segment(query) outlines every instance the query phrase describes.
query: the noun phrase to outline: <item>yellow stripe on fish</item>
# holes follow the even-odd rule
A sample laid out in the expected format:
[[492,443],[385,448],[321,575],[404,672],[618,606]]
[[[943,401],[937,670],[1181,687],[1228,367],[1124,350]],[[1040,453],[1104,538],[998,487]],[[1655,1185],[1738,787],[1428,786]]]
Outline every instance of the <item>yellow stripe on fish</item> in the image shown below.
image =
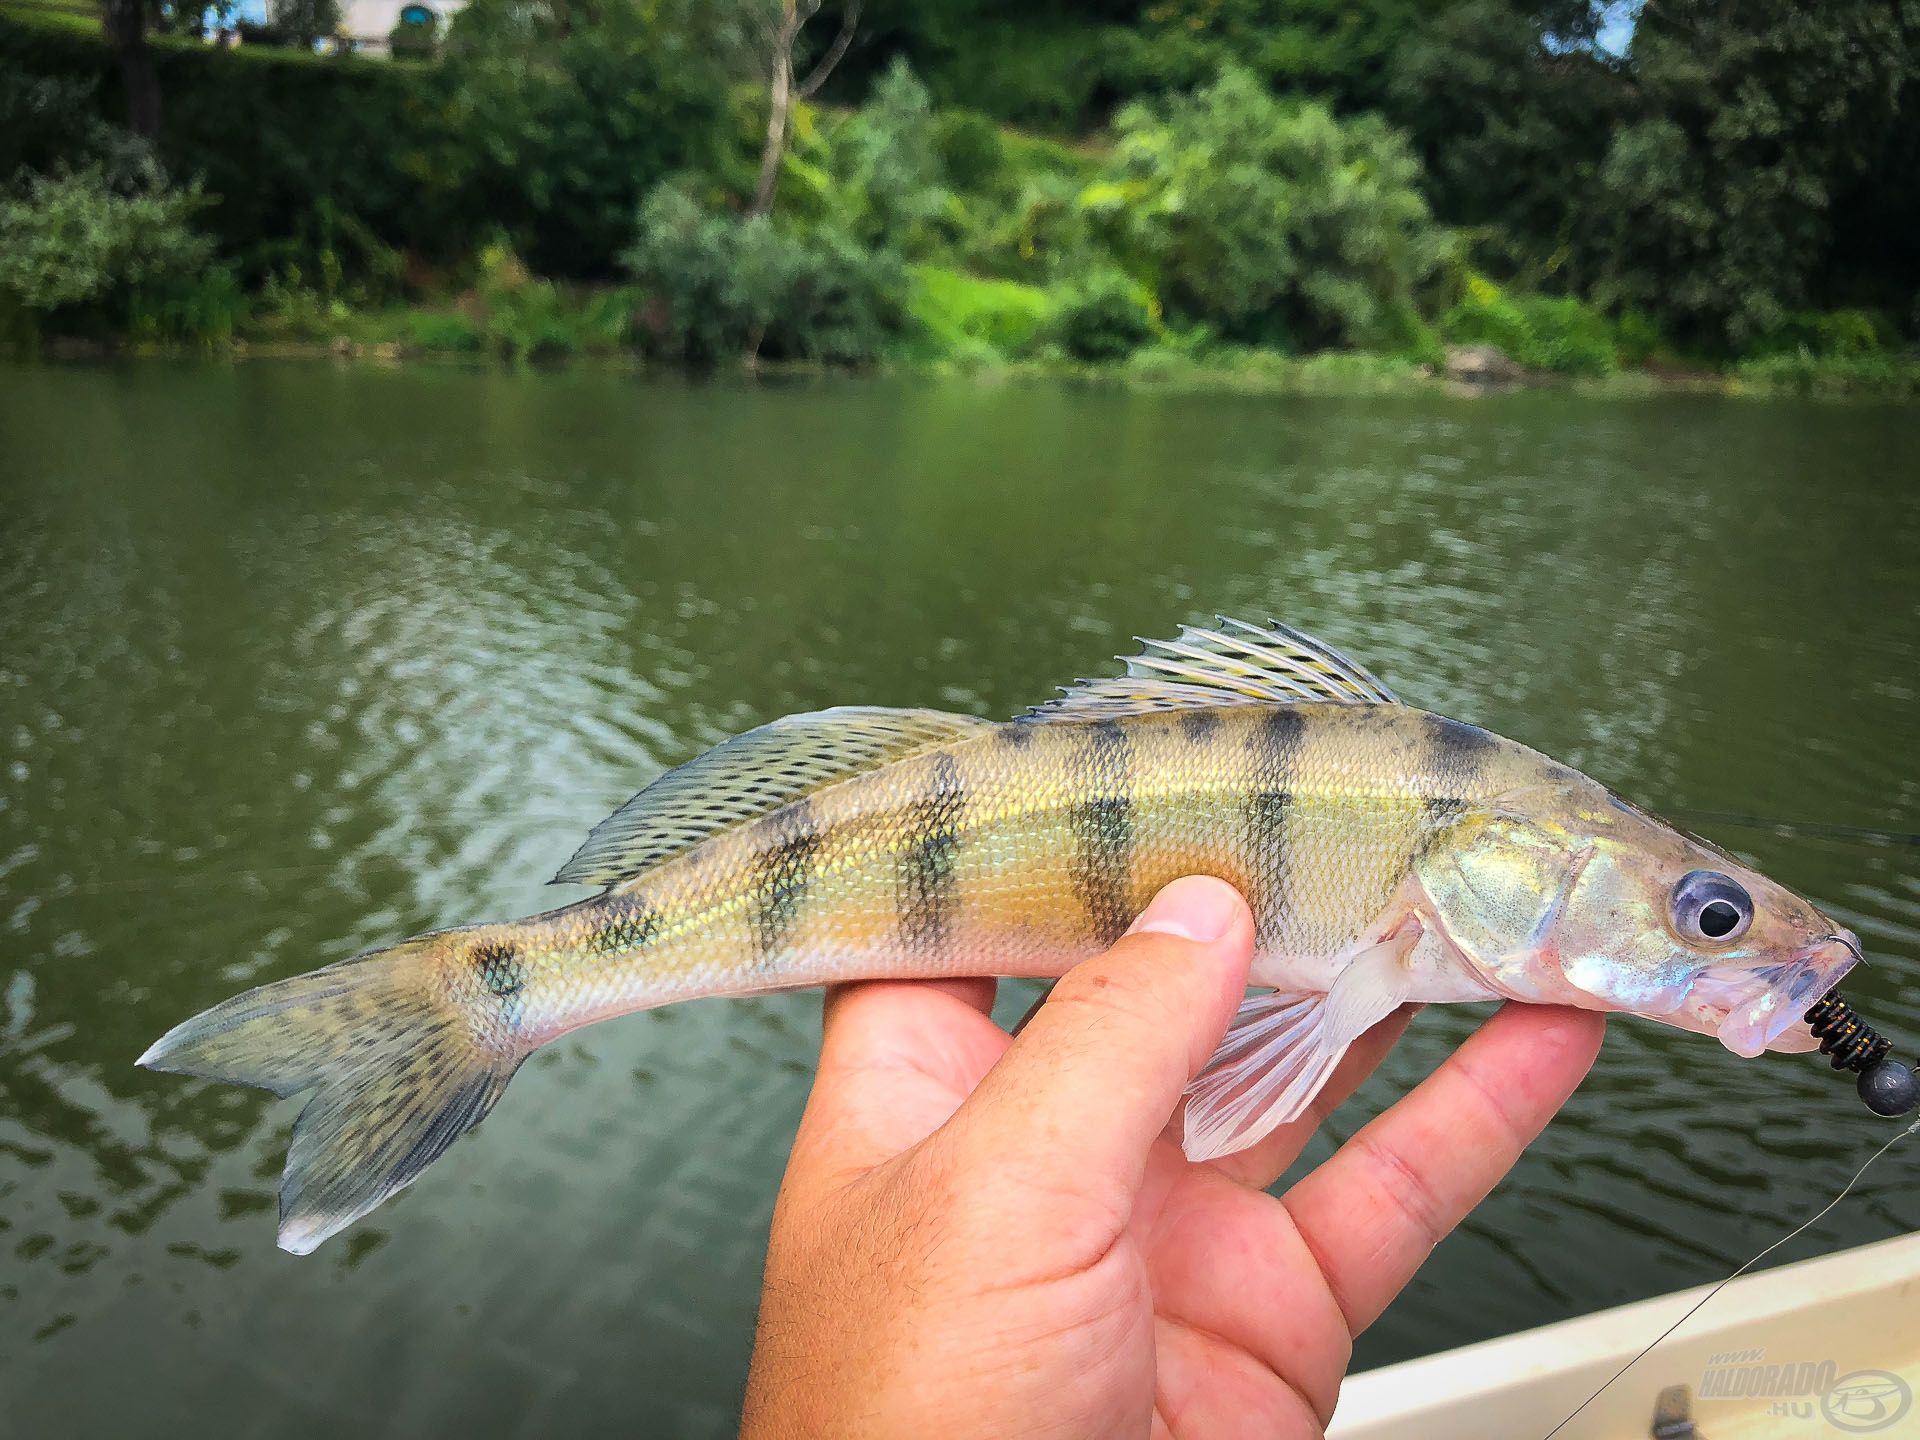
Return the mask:
[[240,995],[173,1029],[141,1059],[146,1065],[313,1096],[295,1129],[282,1193],[281,1244],[302,1254],[406,1185],[490,1108],[527,1053],[583,1024],[692,997],[742,995],[855,979],[1057,974],[1114,941],[1159,888],[1183,874],[1215,874],[1246,894],[1256,919],[1255,993],[1189,1096],[1185,1136],[1195,1159],[1233,1152],[1303,1111],[1355,1036],[1400,1004],[1503,998],[1631,1010],[1718,1035],[1740,1053],[1805,1046],[1792,1021],[1853,962],[1852,939],[1803,901],[1612,795],[1600,784],[1509,739],[1401,704],[1363,667],[1295,630],[1226,622],[1148,645],[1121,676],[1085,682],[1010,723],[924,711],[853,708],[789,717],[735,738],[661,777],[598,827],[557,879],[603,886],[601,894],[540,916],[439,932]]

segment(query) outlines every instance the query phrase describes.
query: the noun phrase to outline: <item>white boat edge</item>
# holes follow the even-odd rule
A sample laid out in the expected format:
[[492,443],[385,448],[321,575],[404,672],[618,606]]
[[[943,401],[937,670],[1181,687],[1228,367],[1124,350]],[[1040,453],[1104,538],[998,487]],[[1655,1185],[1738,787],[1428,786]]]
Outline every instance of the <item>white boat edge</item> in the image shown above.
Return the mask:
[[[1920,1433],[1913,1392],[1920,1387],[1920,1234],[1913,1233],[1736,1279],[1579,1415],[1555,1440],[1641,1440],[1650,1435],[1659,1393],[1682,1383],[1693,1391],[1692,1417],[1711,1440],[1857,1434],[1903,1437]],[[1541,1440],[1603,1382],[1712,1289],[1709,1284],[1353,1375],[1343,1387],[1328,1440]],[[1878,1401],[1807,1393],[1807,1361],[1840,1379],[1863,1372],[1883,1372],[1900,1382]],[[1735,1397],[1702,1392],[1765,1386],[1768,1381],[1790,1393]],[[1823,1402],[1848,1407],[1841,1426],[1822,1413]],[[1794,1367],[1791,1374],[1748,1373],[1764,1366]]]

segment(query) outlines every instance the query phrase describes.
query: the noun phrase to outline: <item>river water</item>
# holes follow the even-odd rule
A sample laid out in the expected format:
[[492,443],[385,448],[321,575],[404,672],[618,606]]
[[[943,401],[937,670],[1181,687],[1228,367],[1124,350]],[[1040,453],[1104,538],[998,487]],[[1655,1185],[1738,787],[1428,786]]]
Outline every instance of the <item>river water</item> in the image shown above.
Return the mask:
[[[530,1062],[495,1115],[402,1197],[304,1261],[273,1248],[273,1197],[293,1103],[134,1069],[133,1057],[173,1022],[239,989],[423,929],[551,906],[546,880],[593,823],[664,767],[765,718],[837,703],[922,704],[1004,717],[1148,636],[1215,613],[1281,617],[1349,648],[1410,700],[1530,742],[1726,844],[1859,931],[1875,963],[1847,988],[1909,1054],[1920,1040],[1920,663],[1920,410],[1679,397],[1617,402],[1540,392],[1477,400],[1190,397],[1024,383],[841,381],[767,385],[291,364],[0,369],[0,1388],[10,1434],[725,1434],[745,1375],[765,1227],[818,1034],[814,996],[693,1004],[580,1031]],[[1824,1201],[1883,1132],[1819,1061],[1782,1055],[1744,1063],[1702,1038],[1616,1021],[1592,1081],[1358,1348],[1358,1364],[1380,1363],[1717,1277]],[[1882,1237],[1920,1224],[1920,1149],[1898,1151],[1784,1259]],[[1434,1008],[1332,1127],[1344,1135],[1416,1081],[1477,1022],[1479,1012]],[[1003,1010],[1017,1015],[1032,988],[1004,986]]]

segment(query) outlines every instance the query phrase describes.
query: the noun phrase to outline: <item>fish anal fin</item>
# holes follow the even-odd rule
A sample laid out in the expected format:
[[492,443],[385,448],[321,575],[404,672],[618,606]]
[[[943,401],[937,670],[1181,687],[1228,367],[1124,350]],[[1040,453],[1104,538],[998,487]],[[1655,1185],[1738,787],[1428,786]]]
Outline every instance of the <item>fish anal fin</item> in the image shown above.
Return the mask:
[[1188,1087],[1183,1149],[1190,1160],[1207,1161],[1244,1150],[1305,1112],[1353,1041],[1407,1000],[1410,974],[1405,962],[1421,932],[1415,926],[1357,950],[1326,995],[1275,991],[1248,997],[1208,1065]]
[[931,710],[843,707],[785,717],[726,741],[659,777],[595,828],[553,881],[610,886],[631,878],[725,830],[770,813],[824,787],[928,749],[971,738],[994,726],[990,721]]
[[1396,704],[1398,699],[1370,672],[1334,648],[1275,620],[1260,626],[1220,616],[1214,628],[1184,627],[1176,639],[1144,642],[1140,654],[1126,658],[1124,675],[1082,681],[1065,690],[1061,698],[1033,707],[1029,720],[1076,720],[1168,709],[1211,708],[1230,705],[1303,703]]

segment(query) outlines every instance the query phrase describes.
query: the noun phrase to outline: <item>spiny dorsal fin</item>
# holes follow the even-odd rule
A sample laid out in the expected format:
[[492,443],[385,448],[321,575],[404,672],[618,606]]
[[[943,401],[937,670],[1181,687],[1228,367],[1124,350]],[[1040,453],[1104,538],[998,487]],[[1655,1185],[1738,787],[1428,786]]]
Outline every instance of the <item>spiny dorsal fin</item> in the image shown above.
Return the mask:
[[612,886],[686,850],[721,831],[769,813],[815,790],[929,748],[967,738],[992,727],[994,722],[930,710],[842,707],[786,717],[728,740],[659,777],[596,827],[552,882]]
[[1275,620],[1262,627],[1219,616],[1215,628],[1183,627],[1178,640],[1144,641],[1141,654],[1124,658],[1126,673],[1121,676],[1081,681],[1063,691],[1062,698],[1034,707],[1028,714],[1033,720],[1078,719],[1161,710],[1310,701],[1348,703],[1400,703],[1377,678],[1339,651]]

